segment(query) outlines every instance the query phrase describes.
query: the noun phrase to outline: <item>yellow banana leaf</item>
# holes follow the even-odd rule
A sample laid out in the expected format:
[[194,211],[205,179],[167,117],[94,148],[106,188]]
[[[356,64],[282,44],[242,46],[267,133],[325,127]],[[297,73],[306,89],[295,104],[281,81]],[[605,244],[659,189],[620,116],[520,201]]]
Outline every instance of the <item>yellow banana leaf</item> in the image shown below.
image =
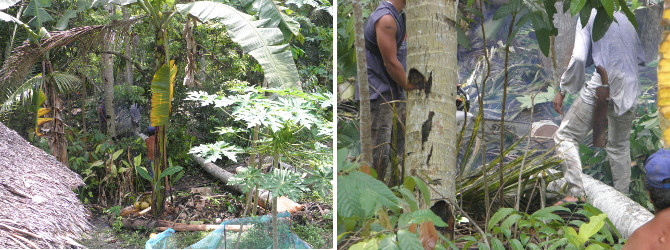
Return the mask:
[[171,103],[173,96],[174,79],[178,70],[174,64],[174,60],[169,62],[169,66],[164,64],[155,74],[151,84],[151,88],[153,93],[152,98],[152,106],[150,119],[152,126],[158,126],[167,124],[171,108]]
[[[663,132],[664,144],[662,145],[666,148],[670,146],[670,130],[669,126],[670,114],[670,31],[664,31],[662,35],[662,40],[659,45],[658,82],[658,97],[657,104],[660,115],[659,117],[660,123],[660,128]],[[670,26],[670,9],[665,4],[661,24],[663,26]]]
[[45,115],[51,111],[51,109],[47,108],[42,108],[40,107],[44,102],[46,100],[46,96],[45,95],[41,89],[38,90],[40,91],[36,91],[34,96],[33,99],[33,111],[37,110],[36,111],[35,130],[36,135],[39,136],[43,136],[45,135],[39,132],[39,127],[43,124],[45,123],[53,120],[53,118],[42,118],[41,116]]

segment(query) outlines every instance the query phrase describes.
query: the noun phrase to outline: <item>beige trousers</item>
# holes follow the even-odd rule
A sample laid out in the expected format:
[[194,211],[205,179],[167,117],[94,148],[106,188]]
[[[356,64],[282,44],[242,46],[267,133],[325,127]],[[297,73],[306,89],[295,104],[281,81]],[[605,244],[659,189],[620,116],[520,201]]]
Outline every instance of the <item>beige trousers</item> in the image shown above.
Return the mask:
[[[587,135],[592,129],[592,121],[593,105],[586,104],[581,98],[577,98],[568,111],[563,119],[559,128],[554,135],[554,139],[557,145],[556,152],[558,158],[562,160],[560,165],[567,183],[567,190],[566,195],[577,196],[583,196],[585,194],[582,182],[582,166],[579,153],[579,148],[578,144],[585,139]],[[608,126],[606,150],[611,169],[614,188],[623,193],[628,193],[631,174],[630,143],[630,133],[634,116],[635,106],[622,115],[617,117],[614,111],[613,104],[610,102],[608,109]]]

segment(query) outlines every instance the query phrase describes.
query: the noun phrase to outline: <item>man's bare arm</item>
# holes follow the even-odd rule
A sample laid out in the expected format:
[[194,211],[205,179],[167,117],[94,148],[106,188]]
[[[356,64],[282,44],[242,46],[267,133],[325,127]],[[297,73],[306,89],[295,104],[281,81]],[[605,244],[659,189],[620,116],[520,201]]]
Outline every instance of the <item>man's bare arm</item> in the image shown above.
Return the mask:
[[390,75],[397,84],[407,91],[414,89],[416,88],[408,83],[405,71],[397,57],[396,36],[397,27],[394,18],[390,15],[385,15],[379,19],[375,25],[375,29],[377,38],[377,43],[385,66]]

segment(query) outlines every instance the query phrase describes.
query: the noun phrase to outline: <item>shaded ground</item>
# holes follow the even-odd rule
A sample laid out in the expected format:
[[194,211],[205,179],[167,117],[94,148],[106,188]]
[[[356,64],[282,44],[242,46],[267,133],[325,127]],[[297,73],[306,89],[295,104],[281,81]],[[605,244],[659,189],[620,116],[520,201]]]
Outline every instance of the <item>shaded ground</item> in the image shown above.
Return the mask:
[[[243,195],[227,191],[219,181],[202,172],[198,171],[194,173],[187,173],[174,187],[173,195],[174,209],[166,214],[164,219],[180,223],[217,224],[227,220],[241,217],[244,206],[244,200]],[[89,221],[93,226],[94,230],[81,240],[82,245],[91,248],[143,248],[151,233],[159,233],[152,229],[150,230],[144,229],[134,230],[122,228],[118,222],[114,224],[115,220],[107,208],[96,205],[87,206],[92,215]],[[317,198],[306,195],[299,203],[304,205],[304,209],[292,214],[292,230],[301,238],[316,248],[332,248],[333,226],[333,214],[331,205],[323,202]],[[178,247],[186,247],[205,237],[208,232],[178,232],[174,235],[178,238]],[[269,213],[259,206],[258,215],[264,215]],[[127,206],[131,204],[123,204]]]

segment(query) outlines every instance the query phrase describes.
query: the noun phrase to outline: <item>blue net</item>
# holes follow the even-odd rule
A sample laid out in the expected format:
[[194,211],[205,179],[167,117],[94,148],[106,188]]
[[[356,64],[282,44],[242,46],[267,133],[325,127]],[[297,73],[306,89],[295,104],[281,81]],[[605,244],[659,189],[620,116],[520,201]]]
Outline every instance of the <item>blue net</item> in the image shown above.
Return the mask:
[[[265,216],[240,218],[226,221],[220,224],[218,228],[196,243],[190,246],[180,246],[185,248],[202,249],[269,249],[273,248],[273,237],[272,216],[267,215]],[[278,247],[284,249],[312,249],[309,245],[290,230],[290,214],[287,212],[277,214]],[[175,230],[169,229],[148,240],[145,246],[146,249],[171,249],[180,248],[176,243]]]

